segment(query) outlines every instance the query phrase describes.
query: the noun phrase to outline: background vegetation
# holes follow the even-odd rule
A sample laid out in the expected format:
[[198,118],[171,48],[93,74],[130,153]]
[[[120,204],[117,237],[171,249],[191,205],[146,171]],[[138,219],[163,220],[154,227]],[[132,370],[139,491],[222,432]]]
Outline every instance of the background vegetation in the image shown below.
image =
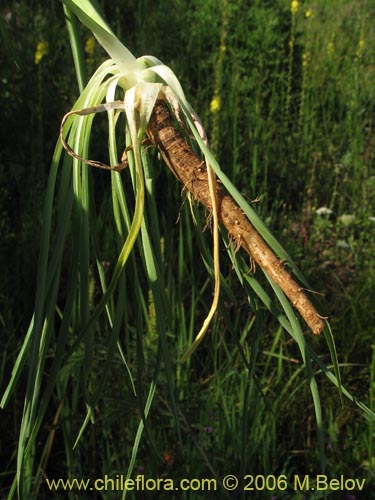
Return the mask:
[[[333,328],[345,385],[373,409],[375,385],[374,312],[375,190],[374,149],[375,105],[375,34],[373,28],[375,8],[371,0],[261,1],[163,0],[101,1],[110,26],[136,56],[151,53],[173,68],[209,132],[211,144],[226,173],[253,204],[306,275],[314,290],[325,295],[322,301]],[[176,365],[176,396],[180,413],[181,437],[176,434],[165,381],[161,380],[150,416],[150,436],[142,440],[135,469],[149,477],[219,477],[228,473],[297,474],[320,473],[312,403],[296,347],[260,305],[254,318],[229,266],[223,271],[232,290],[231,300],[225,300],[204,343],[187,366]],[[1,391],[5,386],[32,314],[44,191],[61,118],[76,99],[78,91],[61,3],[54,1],[22,1],[4,2],[1,7],[2,24],[8,35],[0,47],[1,69],[0,94],[2,119],[0,123],[1,256],[0,265]],[[69,381],[71,394],[62,408],[58,387],[40,438],[40,464],[47,477],[98,477],[126,473],[139,417],[138,402],[132,393],[120,359],[112,368],[97,410],[96,425],[89,427],[73,454],[71,450],[85,413],[80,387]],[[172,312],[170,341],[177,358],[204,316],[212,289],[199,255],[200,239],[195,234],[178,185],[161,166],[157,178],[158,203],[162,212],[165,272]],[[320,378],[326,427],[328,475],[367,478],[366,499],[374,488],[374,429],[348,401],[341,407],[336,391]],[[14,476],[16,446],[22,408],[23,388],[21,379],[18,392],[1,416],[1,497],[6,495]],[[116,258],[115,240],[109,223],[109,182],[104,174],[95,178],[96,202],[100,212],[98,233],[106,245],[105,259],[110,273]],[[150,319],[144,339],[144,382],[149,381],[157,342],[151,298],[147,305]],[[106,57],[93,38],[82,28],[88,76]],[[129,359],[136,358],[136,327],[130,326],[125,334]],[[105,358],[107,335],[103,332],[94,354],[98,368]],[[256,362],[250,369],[244,364],[236,347],[238,340]],[[97,158],[107,138],[98,125],[95,129]],[[323,340],[312,339],[316,351],[328,360]],[[191,235],[190,245],[180,246],[181,231]],[[99,292],[96,275],[92,277],[93,301]],[[129,325],[138,325],[129,303]],[[298,498],[288,492],[274,498]],[[49,496],[42,485],[38,498]],[[275,493],[262,493],[261,498],[271,498]],[[234,331],[227,330],[228,316]]]

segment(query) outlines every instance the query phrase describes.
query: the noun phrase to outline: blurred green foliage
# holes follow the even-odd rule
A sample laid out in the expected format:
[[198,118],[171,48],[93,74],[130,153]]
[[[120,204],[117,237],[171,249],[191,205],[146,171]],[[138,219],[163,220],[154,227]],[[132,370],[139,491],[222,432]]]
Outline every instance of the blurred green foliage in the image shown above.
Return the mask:
[[[267,221],[317,291],[324,294],[327,313],[333,327],[346,384],[374,409],[371,368],[374,364],[374,333],[375,171],[374,135],[375,121],[375,61],[374,2],[367,0],[313,0],[298,3],[298,10],[292,14],[289,0],[220,0],[128,0],[100,2],[112,29],[136,56],[150,53],[170,65],[183,83],[188,97],[208,129],[213,147],[228,176],[250,198],[260,200],[254,205]],[[3,42],[0,46],[0,139],[0,272],[1,386],[3,390],[32,312],[44,189],[61,119],[79,94],[61,4],[53,0],[4,1],[0,8]],[[148,441],[143,444],[136,467],[144,474],[182,477],[208,475],[209,465],[219,474],[241,471],[255,473],[315,473],[317,456],[311,424],[312,404],[305,390],[285,391],[297,353],[280,331],[274,345],[275,324],[265,322],[260,309],[257,319],[240,317],[245,299],[240,295],[225,307],[234,325],[255,321],[251,336],[266,328],[259,347],[261,361],[256,370],[258,388],[229,351],[216,357],[207,347],[194,357],[189,373],[179,373],[178,388],[185,439],[183,451],[172,427],[169,405],[160,395],[150,416],[151,437],[169,457],[164,465],[153,452]],[[61,411],[61,433],[57,435],[47,469],[51,478],[73,474],[89,477],[124,472],[124,456],[130,452],[135,426],[127,416],[138,417],[137,402],[121,378],[123,370],[120,360],[105,388],[105,397],[97,414],[97,422],[73,454],[69,455],[75,436],[70,429],[72,415],[79,420],[84,408],[81,400],[76,407]],[[348,404],[342,409],[328,386],[324,406],[329,425],[330,448],[327,452],[330,474],[373,474],[373,432]],[[9,450],[15,448],[21,403],[16,397],[2,417],[2,429],[8,429],[0,448],[4,468],[2,495],[12,480],[15,462]],[[164,219],[177,220],[181,203],[180,190],[161,170],[158,180]],[[177,297],[184,297],[180,315],[194,313],[195,296],[205,280],[204,272],[194,268]],[[112,237],[105,221],[108,202],[106,181],[96,182],[97,202],[102,214],[98,230],[108,244],[108,267],[113,263]],[[90,75],[106,56],[88,32],[80,28]],[[166,264],[178,267],[178,228],[174,235],[166,235]],[[219,314],[211,333],[219,344],[224,321]],[[98,124],[94,149],[99,153],[107,138]],[[248,457],[241,456],[243,429],[247,428]],[[144,353],[155,348],[154,338],[148,336]],[[297,370],[296,387],[304,388],[302,371]],[[247,414],[243,407],[253,398],[257,405]],[[98,352],[98,364],[104,357],[106,336],[102,336],[103,350]],[[221,103],[214,113],[210,105],[215,97]],[[51,408],[51,422],[60,403],[56,394],[56,408]],[[196,248],[185,249],[194,260]],[[169,269],[171,288],[175,285],[173,272]],[[50,436],[50,429],[45,428],[43,438]],[[148,305],[152,317],[152,301]]]

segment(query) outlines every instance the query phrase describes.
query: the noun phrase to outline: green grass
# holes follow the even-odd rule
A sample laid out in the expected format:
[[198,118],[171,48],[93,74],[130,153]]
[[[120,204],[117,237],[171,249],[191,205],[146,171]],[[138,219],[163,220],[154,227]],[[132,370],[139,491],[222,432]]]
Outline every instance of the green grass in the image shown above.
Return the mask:
[[[68,160],[57,176],[57,191],[51,221],[53,235],[46,289],[54,328],[44,330],[46,351],[36,376],[42,385],[43,420],[32,453],[34,468],[24,470],[26,491],[29,483],[31,498],[48,498],[45,484],[33,483],[39,468],[50,477],[97,477],[127,473],[146,398],[154,397],[134,464],[134,474],[139,471],[150,477],[221,477],[226,474],[317,474],[321,469],[313,403],[298,345],[288,336],[288,323],[275,320],[254,290],[275,297],[272,288],[260,275],[244,274],[243,285],[236,278],[248,265],[239,254],[235,269],[227,255],[232,250],[221,245],[223,283],[219,309],[204,342],[185,366],[177,362],[201,326],[212,298],[211,234],[204,230],[205,214],[195,207],[198,226],[193,223],[187,199],[151,150],[150,159],[147,181],[146,214],[149,229],[144,228],[105,314],[68,359],[74,331],[79,331],[101,299],[103,284],[109,282],[133,216],[134,196],[130,171],[120,175],[82,169],[82,177],[72,173]],[[288,1],[255,1],[250,8],[242,2],[153,2],[147,0],[105,7],[105,14],[113,30],[137,56],[150,52],[170,65],[183,83],[189,100],[207,126],[214,152],[226,174],[249,201],[260,198],[250,206],[267,222],[317,292],[325,293],[324,305],[333,329],[344,384],[374,411],[373,297],[374,293],[374,155],[373,151],[375,46],[371,23],[374,12],[372,2],[319,1],[300,3],[293,22]],[[7,57],[0,93],[4,116],[0,133],[4,140],[0,153],[3,245],[0,325],[4,333],[0,386],[5,389],[33,309],[36,258],[47,174],[60,119],[78,96],[62,8],[51,3],[48,14],[37,1],[31,13],[23,2],[9,7],[13,18],[5,24],[13,50],[1,48],[1,57]],[[338,393],[313,363],[321,398],[328,475],[367,477],[368,499],[374,480],[373,425],[347,400],[341,408]],[[2,428],[7,429],[2,448],[1,496],[7,497],[16,469],[16,444],[18,439],[26,379],[23,374],[2,415]],[[97,43],[92,53],[77,52],[82,83],[103,62],[104,54]],[[94,120],[91,156],[106,161],[107,135],[105,120]],[[49,51],[36,66],[33,59],[39,39],[49,41]],[[308,338],[323,362],[330,363],[323,339]],[[90,402],[95,425],[89,424],[74,448]],[[156,263],[164,284],[161,290],[152,282],[151,265]],[[77,23],[73,40],[82,35],[82,47],[91,35]],[[220,97],[220,109],[213,114],[209,107],[214,97]],[[330,208],[332,216],[318,215],[318,207]],[[55,370],[56,383],[49,386],[46,376]],[[6,138],[12,132],[18,146],[11,148]],[[276,498],[297,498],[289,491]],[[26,30],[31,16],[34,29]],[[26,118],[29,109],[33,127]],[[119,498],[110,493],[102,498]],[[51,306],[57,304],[63,316]]]

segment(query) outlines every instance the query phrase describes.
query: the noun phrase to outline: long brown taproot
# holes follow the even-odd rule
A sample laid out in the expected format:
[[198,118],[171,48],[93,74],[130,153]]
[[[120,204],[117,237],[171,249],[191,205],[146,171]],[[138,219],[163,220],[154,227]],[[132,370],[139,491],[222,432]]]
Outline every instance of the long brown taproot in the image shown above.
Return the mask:
[[[218,216],[219,220],[226,228],[231,238],[249,254],[252,258],[284,292],[292,304],[299,312],[314,334],[320,334],[324,327],[324,322],[302,288],[293,278],[285,268],[284,264],[274,253],[251,223],[231,196],[218,185],[216,194]],[[165,162],[175,175],[192,194],[195,198],[212,212],[212,203],[209,189],[208,176],[204,163],[197,156],[176,127],[165,101],[160,99],[156,103],[148,126],[147,133],[150,139],[159,150]]]

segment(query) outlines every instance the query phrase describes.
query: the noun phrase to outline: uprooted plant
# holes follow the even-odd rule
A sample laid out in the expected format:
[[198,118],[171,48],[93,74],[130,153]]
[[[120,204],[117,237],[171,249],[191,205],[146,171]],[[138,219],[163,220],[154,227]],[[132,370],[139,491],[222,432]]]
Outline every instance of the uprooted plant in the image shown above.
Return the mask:
[[[184,356],[185,361],[203,338],[212,315],[216,308],[219,289],[219,261],[217,253],[217,243],[218,221],[222,222],[235,244],[236,248],[242,247],[262,270],[266,272],[274,283],[280,287],[292,304],[300,313],[314,334],[320,334],[324,327],[324,322],[307,296],[304,290],[285,269],[285,262],[278,258],[251,223],[235,200],[216,181],[216,177],[206,157],[204,161],[198,157],[176,126],[170,109],[175,110],[175,116],[181,121],[182,110],[177,98],[171,91],[170,87],[163,87],[159,84],[150,84],[142,83],[134,109],[136,113],[142,114],[142,89],[146,94],[146,99],[153,96],[148,102],[150,114],[146,129],[142,131],[158,149],[166,164],[192,196],[206,207],[212,215],[214,230],[214,255],[216,288],[212,309],[193,345]],[[64,139],[63,126],[68,117],[76,114],[81,116],[116,109],[126,110],[125,100],[102,104],[92,108],[70,111],[63,119],[60,132],[62,143],[69,154],[78,160],[95,167],[119,172],[128,166],[127,152],[134,151],[137,145],[132,142],[125,150],[120,164],[110,166],[94,160],[86,160],[75,153]],[[206,134],[196,114],[191,110],[191,117],[206,148],[209,148]],[[187,125],[181,122],[185,130]],[[151,108],[150,103],[155,104]],[[153,93],[159,90],[158,94]]]
[[[159,342],[153,378],[146,400],[140,410],[142,416],[129,464],[128,478],[131,474],[140,439],[154,395],[160,366],[163,360],[173,402],[172,371],[167,339],[168,304],[158,251],[153,245],[160,238],[154,201],[153,178],[146,149],[152,144],[189,194],[207,208],[212,216],[214,296],[210,310],[195,340],[182,357],[185,362],[204,337],[218,304],[221,279],[219,261],[219,224],[225,227],[231,243],[231,256],[237,275],[251,282],[252,290],[272,313],[276,310],[272,300],[255,278],[249,279],[236,261],[236,252],[243,247],[254,264],[263,270],[279,302],[277,317],[283,327],[297,343],[306,369],[315,409],[322,462],[324,468],[322,419],[319,395],[312,362],[349,398],[353,399],[341,385],[333,338],[328,323],[320,316],[305,292],[308,285],[289,257],[223,172],[211,152],[203,126],[187,100],[179,82],[171,70],[155,57],[145,56],[136,59],[118,40],[89,1],[64,0],[65,5],[91,30],[112,58],[99,67],[79,97],[72,110],[64,117],[53,160],[46,197],[34,316],[1,404],[5,405],[25,365],[29,368],[18,450],[17,479],[20,496],[27,497],[32,489],[31,477],[36,439],[57,380],[61,376],[66,388],[68,384],[61,372],[69,363],[76,349],[83,345],[85,356],[82,369],[83,386],[88,384],[93,336],[99,316],[105,312],[111,333],[108,342],[108,351],[101,375],[105,379],[114,352],[118,349],[131,380],[131,375],[120,339],[126,305],[121,280],[125,263],[131,259],[133,249],[139,240],[142,251],[141,261],[155,305]],[[102,263],[98,257],[95,223],[90,212],[92,203],[88,165],[108,170],[111,176],[113,210],[117,233],[122,246],[111,280],[107,285]],[[93,118],[99,112],[107,112],[109,137],[109,165],[89,159],[89,144]],[[324,332],[330,351],[334,368],[333,374],[310,347],[296,314],[297,310],[315,335]],[[60,307],[58,295],[64,244],[70,223],[72,227],[72,267],[69,274],[64,305]],[[94,255],[103,295],[92,312],[89,302],[90,242],[94,249]],[[99,387],[85,393],[87,414],[77,438],[76,444],[93,416],[101,391]],[[135,200],[134,211],[129,209],[122,185],[121,172],[129,168]],[[116,130],[122,111],[125,115],[125,152],[119,162]],[[133,262],[136,300],[143,304],[139,289],[138,270]],[[54,203],[57,216],[55,241],[50,242]],[[48,353],[52,348],[53,356],[48,365],[48,379],[44,375]],[[56,197],[56,179],[62,159],[60,186]],[[356,401],[362,410],[372,415],[364,405]],[[118,288],[117,304],[112,298]],[[176,421],[179,414],[173,404]],[[148,218],[144,205],[148,204]]]

